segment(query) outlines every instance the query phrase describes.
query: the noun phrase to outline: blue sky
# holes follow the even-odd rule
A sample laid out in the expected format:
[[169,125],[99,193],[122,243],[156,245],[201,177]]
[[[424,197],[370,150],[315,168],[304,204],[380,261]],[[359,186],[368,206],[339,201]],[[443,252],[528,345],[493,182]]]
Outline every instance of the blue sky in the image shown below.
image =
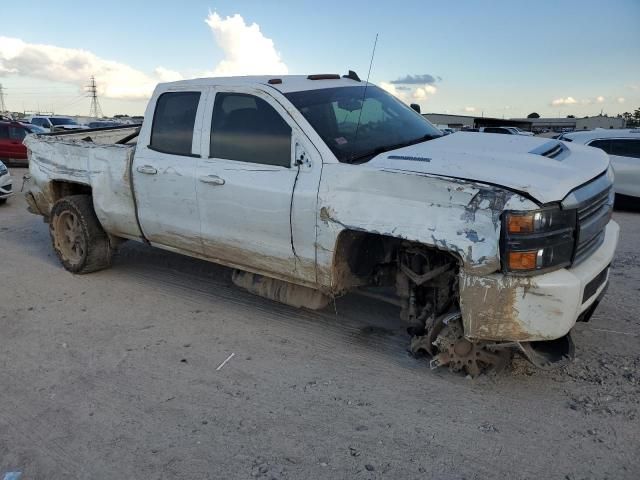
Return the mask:
[[[7,106],[12,110],[55,109],[58,113],[88,114],[89,101],[82,96],[83,74],[95,68],[105,113],[142,113],[149,88],[155,81],[235,70],[221,70],[220,63],[235,57],[235,67],[242,69],[256,62],[264,68],[285,68],[289,73],[346,72],[350,67],[365,78],[376,32],[379,38],[371,79],[391,89],[404,100],[420,103],[425,111],[515,117],[535,111],[546,116],[591,115],[601,112],[615,114],[640,107],[640,0],[583,1],[469,1],[447,2],[408,1],[404,2],[340,1],[309,2],[297,1],[133,1],[83,2],[68,0],[61,2],[10,2],[2,5],[2,16],[13,20],[0,25],[0,81],[5,88]],[[78,60],[77,75],[54,68],[60,57],[79,49],[92,53],[91,59]],[[261,45],[254,51],[241,47],[252,23],[259,25]],[[389,83],[407,75],[426,75],[442,78],[431,83],[401,85]],[[110,60],[119,63],[117,74],[99,76]],[[220,15],[215,28],[204,23],[210,11]],[[18,39],[29,48],[17,57],[15,43]],[[273,42],[274,59],[269,64],[268,39]],[[52,63],[45,69],[39,64],[42,51],[46,53],[43,63]],[[61,48],[55,51],[42,50],[41,44]],[[159,66],[170,73],[153,72]],[[235,13],[243,18],[227,21]]]

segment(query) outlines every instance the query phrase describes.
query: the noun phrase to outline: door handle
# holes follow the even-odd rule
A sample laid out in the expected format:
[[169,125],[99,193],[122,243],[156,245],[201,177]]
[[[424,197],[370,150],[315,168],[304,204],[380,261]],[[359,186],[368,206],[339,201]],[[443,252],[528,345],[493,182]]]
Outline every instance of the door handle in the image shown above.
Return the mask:
[[223,185],[225,184],[225,180],[215,175],[206,175],[208,176],[203,176],[198,179],[202,182],[213,185]]
[[148,165],[144,165],[137,167],[137,169],[136,169],[139,173],[148,174],[157,174],[157,169],[152,166]]

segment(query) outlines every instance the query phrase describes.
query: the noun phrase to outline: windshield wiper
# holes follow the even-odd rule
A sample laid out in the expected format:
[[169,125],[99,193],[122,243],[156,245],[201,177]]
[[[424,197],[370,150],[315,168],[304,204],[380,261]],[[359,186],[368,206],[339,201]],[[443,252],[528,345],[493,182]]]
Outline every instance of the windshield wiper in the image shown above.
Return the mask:
[[376,148],[348,158],[346,159],[347,163],[353,163],[360,160],[364,159],[368,157],[372,157],[385,152],[408,146],[441,137],[442,135],[427,134],[419,138],[404,142],[392,145],[381,146]]

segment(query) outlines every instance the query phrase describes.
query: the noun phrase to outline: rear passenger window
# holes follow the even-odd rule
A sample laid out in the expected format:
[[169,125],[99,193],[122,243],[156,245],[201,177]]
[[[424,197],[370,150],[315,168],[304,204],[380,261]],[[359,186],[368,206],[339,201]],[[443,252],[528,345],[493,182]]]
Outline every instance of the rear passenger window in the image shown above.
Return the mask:
[[621,156],[637,158],[640,158],[640,140],[634,139],[615,139],[611,141],[611,154]]
[[27,133],[26,129],[17,127],[9,127],[9,137],[13,140],[17,140],[21,141],[25,138]]
[[9,138],[9,131],[8,126],[4,125],[0,125],[0,138],[6,139]]
[[210,157],[286,167],[291,167],[291,128],[271,105],[254,95],[231,93],[216,93],[211,129],[210,148]]
[[608,154],[612,154],[611,147],[611,140],[607,139],[603,139],[601,140],[597,140],[593,141],[588,145],[590,146],[601,149],[607,153]]
[[162,94],[157,101],[152,125],[151,140],[149,148],[164,153],[179,155],[191,155],[194,126],[200,96],[200,92],[171,92]]

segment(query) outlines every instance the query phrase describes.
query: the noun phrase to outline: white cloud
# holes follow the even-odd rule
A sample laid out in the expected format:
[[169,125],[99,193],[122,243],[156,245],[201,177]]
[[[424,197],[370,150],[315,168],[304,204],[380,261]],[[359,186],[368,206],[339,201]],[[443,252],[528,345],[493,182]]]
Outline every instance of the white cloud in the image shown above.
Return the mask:
[[465,112],[472,113],[476,111],[476,108],[472,106],[466,106],[464,109]]
[[621,104],[625,103],[625,98],[623,97],[619,97],[616,99],[617,103]]
[[213,72],[215,76],[247,75],[258,74],[272,74],[279,75],[288,73],[288,68],[283,62],[279,53],[275,48],[274,42],[262,34],[259,26],[255,23],[247,25],[243,17],[237,14],[223,18],[214,12],[209,14],[205,21],[212,30],[217,44],[223,50],[225,58],[216,66]]
[[596,102],[599,103],[603,103],[605,100],[604,96],[599,96],[597,97],[596,98]]
[[554,99],[551,103],[552,106],[560,106],[565,105],[576,104],[577,102],[573,97],[569,96],[565,98],[562,98]]
[[[79,93],[83,92],[91,76],[95,76],[98,87],[98,94],[102,97],[117,99],[145,99],[149,97],[157,83],[180,80],[185,77],[179,72],[160,66],[151,72],[145,72],[123,63],[102,58],[91,52],[83,49],[58,47],[52,45],[28,43],[20,39],[0,36],[0,76],[15,75],[73,84],[77,86]],[[216,43],[223,53],[224,57],[215,67],[213,71],[203,75],[286,74],[288,70],[276,49],[272,40],[264,36],[256,22],[248,25],[239,14],[223,18],[216,13],[210,13],[205,21],[212,29]]]
[[0,37],[0,74],[15,74],[31,77],[76,84],[80,90],[87,84],[91,76],[95,76],[99,87],[99,94],[106,97],[115,98],[143,98],[149,96],[160,77],[156,74],[149,75],[125,64],[110,60],[103,59],[86,50],[56,47],[51,45],[37,44],[30,44],[16,38]]
[[390,82],[380,82],[379,86],[402,101],[407,104],[414,103],[421,103],[421,106],[433,95],[437,92],[437,88],[433,85],[427,84],[416,86],[406,87],[408,86],[398,86]]

